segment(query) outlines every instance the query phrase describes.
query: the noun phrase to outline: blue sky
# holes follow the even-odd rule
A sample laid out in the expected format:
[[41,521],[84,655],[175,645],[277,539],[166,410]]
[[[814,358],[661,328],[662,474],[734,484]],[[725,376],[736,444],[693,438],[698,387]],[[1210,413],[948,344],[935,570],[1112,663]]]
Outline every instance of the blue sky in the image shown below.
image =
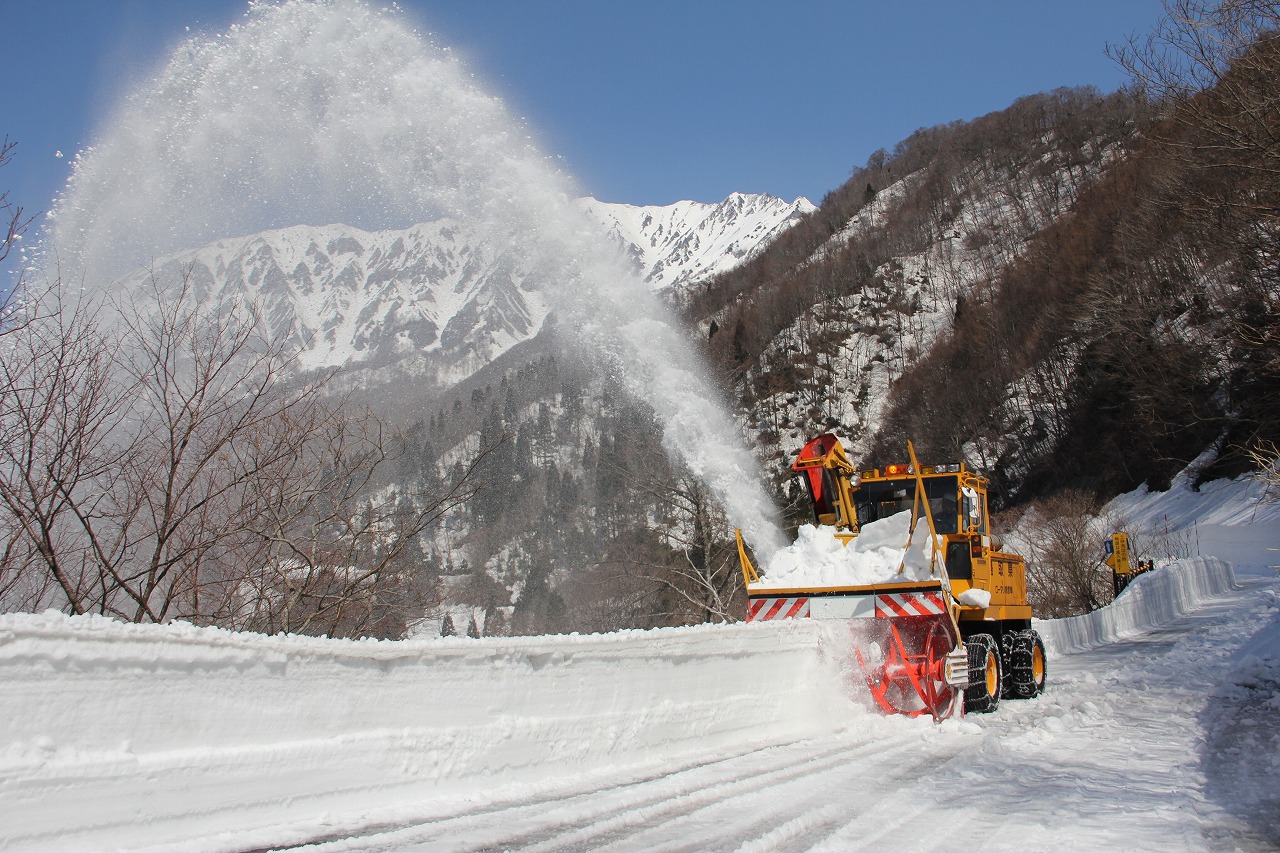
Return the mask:
[[[768,192],[789,200],[802,194],[817,202],[878,148],[891,146],[918,128],[1001,110],[1019,96],[1063,86],[1092,85],[1109,92],[1125,83],[1123,72],[1104,54],[1107,45],[1150,30],[1163,10],[1160,0],[973,0],[878,2],[819,0],[651,0],[641,3],[604,0],[398,0],[414,25],[465,56],[473,72],[529,124],[545,150],[557,156],[587,192],[607,201],[662,205],[682,199],[717,201],[734,191]],[[68,174],[73,153],[92,143],[97,125],[132,84],[148,76],[184,36],[221,31],[245,13],[245,0],[0,0],[0,46],[11,76],[0,92],[0,132],[19,144],[14,162],[0,173],[0,188],[30,212],[46,209]]]

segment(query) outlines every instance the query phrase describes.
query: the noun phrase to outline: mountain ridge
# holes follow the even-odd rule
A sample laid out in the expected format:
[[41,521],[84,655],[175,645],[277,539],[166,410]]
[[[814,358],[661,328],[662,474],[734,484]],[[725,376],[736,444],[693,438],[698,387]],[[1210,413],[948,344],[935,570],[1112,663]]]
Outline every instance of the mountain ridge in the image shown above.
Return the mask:
[[735,192],[719,203],[684,201],[662,206],[640,206],[603,202],[588,198],[577,200],[579,208],[608,227],[611,238],[622,245],[646,281],[658,291],[674,289],[727,271],[751,259],[778,234],[795,224],[803,216],[817,209],[807,198],[799,197],[790,203],[768,194],[750,194]]
[[[151,281],[168,291],[189,282],[198,302],[208,306],[246,297],[258,306],[271,334],[295,340],[300,370],[351,368],[365,371],[365,379],[381,383],[407,374],[427,378],[440,388],[451,387],[542,330],[552,309],[527,260],[515,249],[486,245],[458,221],[438,220],[393,230],[370,231],[341,224],[292,226],[219,241],[167,257],[121,281],[123,289],[136,289]],[[772,196],[735,193],[720,203],[681,202],[665,206],[633,206],[578,199],[575,206],[604,229],[635,270],[655,291],[670,292],[719,274],[754,256],[763,245],[814,207],[804,198],[788,203]]]

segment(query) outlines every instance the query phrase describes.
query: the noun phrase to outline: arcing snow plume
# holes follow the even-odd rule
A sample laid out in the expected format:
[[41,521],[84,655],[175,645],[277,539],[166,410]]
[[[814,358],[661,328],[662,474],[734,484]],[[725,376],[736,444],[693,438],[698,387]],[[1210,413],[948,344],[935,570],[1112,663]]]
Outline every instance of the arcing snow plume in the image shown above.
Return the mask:
[[571,329],[652,406],[663,424],[666,447],[706,481],[757,550],[767,556],[783,542],[755,465],[692,349],[642,282],[624,268],[604,239],[569,203],[577,194],[571,180],[554,168],[498,100],[481,89],[455,58],[408,28],[395,11],[376,11],[358,0],[291,1],[278,5],[252,4],[243,22],[219,38],[187,40],[153,81],[130,96],[93,147],[78,158],[72,179],[55,209],[50,246],[63,275],[102,285],[165,254],[274,227],[340,222],[369,229],[405,226],[445,216],[456,218],[496,245],[520,247],[561,312],[562,328]]
[[62,263],[80,265],[101,281],[135,270],[155,257],[274,227],[341,222],[370,229],[413,224],[451,214],[475,214],[515,189],[503,183],[518,178],[518,166],[550,172],[499,101],[479,89],[456,60],[407,29],[393,13],[377,12],[358,2],[290,2],[279,5],[253,4],[243,21],[215,39],[192,38],[178,47],[164,69],[122,103],[93,146],[77,158],[74,174],[56,209],[55,242]]

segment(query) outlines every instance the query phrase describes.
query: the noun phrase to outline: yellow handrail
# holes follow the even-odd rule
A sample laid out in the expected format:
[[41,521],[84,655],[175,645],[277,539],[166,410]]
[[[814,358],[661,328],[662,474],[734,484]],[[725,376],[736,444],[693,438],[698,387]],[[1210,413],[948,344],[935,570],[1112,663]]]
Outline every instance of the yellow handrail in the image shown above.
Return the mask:
[[[931,539],[930,573],[932,577],[938,570],[939,540],[925,488],[924,479],[912,444],[909,440],[907,444],[910,464],[916,480],[916,502],[923,502]],[[953,595],[949,576],[944,564],[940,576],[947,594],[947,613],[955,633],[954,637],[959,643],[961,636],[958,620],[960,608]],[[906,556],[904,552],[903,567]]]
[[735,529],[735,533],[745,585],[759,582],[760,578],[756,570],[749,559],[740,529]]
[[936,571],[936,558],[939,552],[938,543],[938,538],[922,475],[912,442],[908,440],[907,444],[910,464],[916,480],[916,491],[917,499],[923,503],[931,539],[931,575]]

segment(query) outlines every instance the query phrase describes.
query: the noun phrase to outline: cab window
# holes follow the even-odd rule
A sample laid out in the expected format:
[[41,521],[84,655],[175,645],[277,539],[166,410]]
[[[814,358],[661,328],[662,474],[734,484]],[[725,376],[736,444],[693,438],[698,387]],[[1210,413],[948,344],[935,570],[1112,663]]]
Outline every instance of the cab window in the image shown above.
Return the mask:
[[[859,526],[912,509],[916,492],[916,480],[909,479],[863,482],[854,494]],[[958,477],[930,477],[924,481],[935,528],[939,534],[957,533],[959,521],[957,502]]]
[[965,487],[962,491],[962,506],[961,531],[975,531],[984,535],[988,535],[988,514],[985,496],[974,489]]

